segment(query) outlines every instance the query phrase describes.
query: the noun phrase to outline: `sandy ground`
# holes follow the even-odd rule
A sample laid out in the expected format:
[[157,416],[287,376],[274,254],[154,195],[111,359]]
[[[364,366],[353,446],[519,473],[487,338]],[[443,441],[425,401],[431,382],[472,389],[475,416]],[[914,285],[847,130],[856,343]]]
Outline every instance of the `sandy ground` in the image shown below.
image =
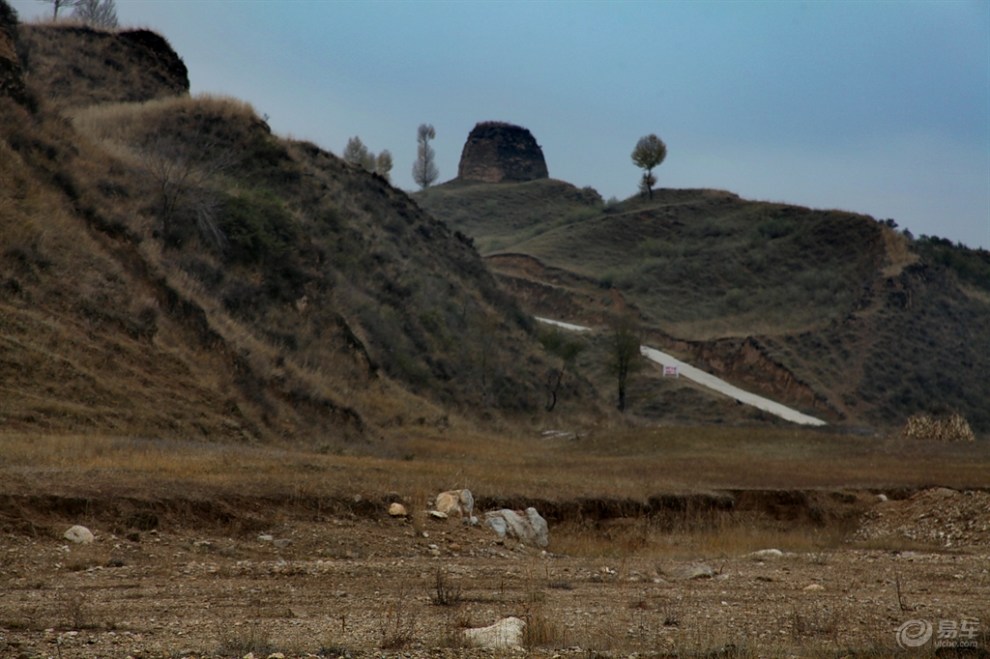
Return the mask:
[[[512,614],[528,621],[528,653],[534,656],[627,656],[631,653],[686,656],[888,656],[901,651],[897,641],[915,643],[931,624],[931,639],[919,645],[922,652],[933,652],[936,642],[990,651],[990,494],[931,490],[902,501],[879,502],[845,543],[824,551],[691,557],[678,550],[631,557],[619,549],[607,556],[574,556],[554,550],[554,528],[547,552],[508,541],[501,545],[490,531],[451,520],[412,522],[383,514],[364,516],[279,513],[277,522],[260,529],[232,520],[190,528],[167,520],[146,531],[88,520],[97,540],[82,546],[62,539],[62,522],[27,523],[31,511],[5,512],[6,531],[0,538],[0,657],[153,657],[476,656],[511,653],[465,649],[461,632]],[[605,533],[590,526],[578,533]]]

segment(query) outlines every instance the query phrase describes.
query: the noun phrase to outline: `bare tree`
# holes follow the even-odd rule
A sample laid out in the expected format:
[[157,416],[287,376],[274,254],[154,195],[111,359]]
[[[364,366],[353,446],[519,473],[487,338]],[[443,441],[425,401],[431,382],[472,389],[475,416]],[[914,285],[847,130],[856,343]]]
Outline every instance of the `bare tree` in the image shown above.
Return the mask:
[[77,4],[78,0],[38,0],[41,2],[51,5],[53,10],[52,19],[57,21],[58,17],[58,13],[60,9],[73,7]]
[[548,352],[560,358],[561,364],[558,369],[553,367],[547,370],[546,375],[545,388],[547,396],[545,407],[546,411],[551,411],[555,408],[565,372],[568,368],[572,368],[577,357],[586,345],[581,341],[572,339],[564,335],[559,328],[550,328],[539,333],[540,342]]
[[633,162],[645,171],[641,180],[641,189],[648,193],[649,198],[652,199],[652,188],[656,180],[652,173],[652,169],[662,163],[666,157],[667,151],[665,143],[653,133],[639,139],[631,155]]
[[115,5],[115,0],[73,0],[73,17],[92,27],[111,29],[118,27],[118,22]]
[[433,126],[428,124],[421,124],[418,129],[417,138],[417,158],[413,166],[412,171],[414,181],[424,190],[430,186],[440,176],[435,163],[435,152],[428,142],[435,138],[435,131]]
[[143,169],[153,178],[157,189],[158,209],[163,244],[170,246],[181,241],[178,223],[180,217],[191,217],[203,239],[220,249],[225,249],[226,239],[215,220],[220,204],[218,196],[210,189],[209,182],[235,163],[232,152],[207,139],[193,143],[181,142],[171,138],[160,136],[144,145],[142,152]]

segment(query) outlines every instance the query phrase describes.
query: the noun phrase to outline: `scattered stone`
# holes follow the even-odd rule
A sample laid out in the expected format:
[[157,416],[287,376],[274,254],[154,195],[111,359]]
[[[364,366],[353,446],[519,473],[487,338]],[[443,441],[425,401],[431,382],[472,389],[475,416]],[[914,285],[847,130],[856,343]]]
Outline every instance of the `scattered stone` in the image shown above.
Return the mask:
[[78,544],[89,544],[95,541],[94,534],[86,527],[79,525],[75,525],[66,530],[63,536],[65,539]]
[[710,579],[714,578],[716,574],[715,570],[707,564],[696,563],[691,565],[683,566],[675,572],[676,576],[685,580]]
[[274,542],[274,536],[270,534],[261,534],[256,538],[260,542]]
[[547,522],[534,507],[530,507],[523,513],[508,509],[489,512],[485,514],[485,523],[495,531],[500,541],[504,541],[505,537],[513,537],[525,544],[538,546],[544,549],[549,543],[549,535]]
[[523,634],[526,624],[522,619],[511,616],[500,620],[488,627],[465,629],[463,633],[467,642],[476,647],[488,649],[502,649],[522,647],[523,639]]
[[431,518],[437,519],[444,520],[448,519],[448,515],[442,512],[434,510],[428,511]]
[[389,505],[388,514],[393,517],[408,517],[408,512],[405,506],[398,502],[394,502]]
[[806,592],[820,592],[825,591],[825,588],[822,584],[813,583],[804,587],[802,590]]
[[930,488],[916,493],[907,499],[891,500],[882,505],[875,506],[863,515],[860,526],[852,538],[857,541],[873,541],[917,543],[940,547],[985,547],[990,545],[990,492],[975,490],[959,491],[947,488]]

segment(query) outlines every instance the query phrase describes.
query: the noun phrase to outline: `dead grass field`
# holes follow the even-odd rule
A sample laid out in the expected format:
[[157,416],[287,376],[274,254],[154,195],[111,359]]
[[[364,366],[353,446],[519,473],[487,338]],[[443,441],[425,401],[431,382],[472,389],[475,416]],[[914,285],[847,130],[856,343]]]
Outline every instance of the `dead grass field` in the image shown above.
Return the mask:
[[[953,444],[848,435],[778,427],[676,427],[641,429],[601,429],[573,438],[543,438],[539,434],[496,436],[456,425],[445,431],[411,429],[393,437],[354,444],[351,450],[335,448],[333,454],[303,448],[101,436],[0,434],[4,460],[1,470],[6,490],[48,491],[52,486],[65,493],[84,494],[90,486],[113,487],[107,494],[169,497],[188,492],[236,492],[266,497],[307,496],[380,498],[387,492],[437,491],[441,488],[467,487],[489,498],[524,498],[554,502],[579,498],[645,500],[656,494],[705,492],[734,489],[791,490],[826,489],[888,489],[942,486],[964,489],[990,486],[990,457],[983,442]],[[348,474],[345,481],[327,477],[338,473]]]
[[[990,466],[985,444],[930,444],[777,428],[674,428],[604,431],[574,439],[487,435],[456,425],[445,432],[408,433],[352,454],[272,447],[97,436],[0,435],[0,551],[4,597],[0,606],[0,656],[194,657],[295,656],[493,656],[490,651],[464,649],[459,630],[514,614],[528,621],[527,653],[534,656],[599,656],[810,657],[899,655],[895,630],[907,620],[976,620],[980,647],[986,648],[990,583],[985,546],[952,546],[904,538],[856,539],[859,516],[875,507],[881,490],[894,504],[931,485],[986,490]],[[421,513],[437,490],[467,486],[475,493],[480,509],[536,505],[551,522],[551,544],[547,552],[495,539],[486,529],[433,521]],[[95,530],[97,541],[73,547],[60,534],[76,522]],[[390,519],[384,507],[398,497],[414,512],[410,519]],[[762,559],[752,553],[773,547],[782,555]],[[990,510],[975,523],[990,524]]]

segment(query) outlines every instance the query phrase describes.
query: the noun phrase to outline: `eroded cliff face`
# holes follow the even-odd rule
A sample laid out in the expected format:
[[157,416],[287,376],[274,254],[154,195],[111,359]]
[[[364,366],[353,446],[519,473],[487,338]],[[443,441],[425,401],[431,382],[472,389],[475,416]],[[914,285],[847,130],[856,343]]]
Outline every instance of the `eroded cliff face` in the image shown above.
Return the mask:
[[458,178],[465,181],[495,183],[506,181],[529,181],[548,177],[548,171],[542,150],[530,131],[522,127],[502,122],[483,122],[476,125],[469,135],[462,152],[458,172]]

